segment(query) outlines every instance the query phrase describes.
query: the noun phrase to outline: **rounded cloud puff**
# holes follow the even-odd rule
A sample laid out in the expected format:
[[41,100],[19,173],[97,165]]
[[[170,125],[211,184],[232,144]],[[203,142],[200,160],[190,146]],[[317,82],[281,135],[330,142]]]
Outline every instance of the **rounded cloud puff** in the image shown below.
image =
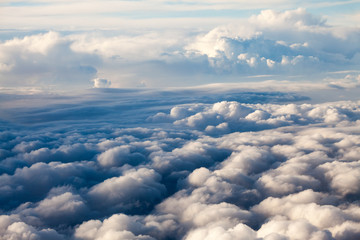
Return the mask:
[[111,83],[112,82],[106,79],[98,78],[96,78],[92,80],[94,85],[92,86],[95,88],[105,88],[110,87]]
[[23,222],[17,217],[12,215],[9,216],[5,215],[0,215],[0,239],[4,240],[9,239],[19,240],[24,239],[37,239],[44,240],[48,239],[61,240],[66,239],[55,231],[56,230],[48,229],[37,230],[34,227]]
[[126,212],[142,212],[152,207],[152,205],[161,200],[166,195],[166,188],[160,182],[161,176],[152,169],[141,168],[137,170],[130,170],[125,172],[123,176],[110,178],[92,187],[89,191],[87,195],[92,206],[97,209],[107,212],[125,211]]

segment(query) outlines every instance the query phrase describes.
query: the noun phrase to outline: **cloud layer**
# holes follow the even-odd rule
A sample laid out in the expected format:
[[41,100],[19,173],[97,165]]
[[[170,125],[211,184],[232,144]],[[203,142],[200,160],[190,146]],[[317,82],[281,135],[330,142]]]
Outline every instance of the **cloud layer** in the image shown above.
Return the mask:
[[329,72],[359,69],[360,51],[360,29],[343,26],[333,26],[320,16],[313,15],[302,8],[286,11],[264,10],[244,21],[217,27],[210,30],[190,30],[125,31],[61,32],[25,33],[25,36],[9,38],[0,42],[0,80],[3,87],[41,87],[66,89],[81,88],[89,88],[94,81],[94,87],[185,86],[217,82],[233,82],[247,76],[260,75],[277,75],[276,79],[288,79],[295,74],[299,78],[319,81],[326,77],[334,77]]
[[[15,99],[3,110],[0,137],[0,193],[0,239],[221,239],[357,239],[360,235],[359,183],[360,179],[360,103],[356,101],[313,103],[295,102],[307,99],[288,93],[240,92],[214,95],[213,99],[205,98],[209,94],[204,89],[188,93],[179,91],[164,92],[100,89],[94,89],[81,96],[1,94],[2,99]],[[95,115],[89,105],[96,109],[103,109]],[[41,104],[36,104],[40,99],[48,99]],[[193,94],[196,98],[186,103]],[[230,97],[238,101],[223,100]],[[18,112],[12,116],[11,109]],[[78,114],[68,115],[75,110]]]

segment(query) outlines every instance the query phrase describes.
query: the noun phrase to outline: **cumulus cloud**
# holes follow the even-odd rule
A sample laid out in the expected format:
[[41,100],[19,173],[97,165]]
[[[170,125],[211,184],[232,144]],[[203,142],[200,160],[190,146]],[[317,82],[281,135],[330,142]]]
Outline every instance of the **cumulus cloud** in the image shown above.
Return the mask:
[[314,239],[329,240],[334,239],[328,231],[323,231],[319,230],[315,227],[306,221],[301,219],[294,221],[287,221],[289,220],[278,218],[280,219],[274,219],[268,222],[261,227],[258,232],[258,236],[264,239],[303,239],[301,238],[308,239]]
[[132,212],[143,212],[150,208],[156,203],[162,200],[166,193],[166,187],[160,183],[161,176],[152,169],[141,168],[137,170],[130,170],[125,172],[123,176],[108,179],[103,182],[96,185],[91,188],[88,193],[88,197],[91,205],[96,208],[102,211],[117,212],[115,211]]
[[107,150],[99,155],[98,158],[98,162],[103,166],[121,166],[125,164],[134,165],[132,166],[137,165],[145,160],[145,156],[140,153],[130,153],[130,147],[128,146],[119,146]]
[[213,228],[203,228],[197,229],[189,233],[189,235],[184,238],[188,240],[203,239],[209,240],[214,239],[234,239],[234,238],[242,240],[249,239],[256,239],[256,235],[255,231],[250,228],[246,225],[243,224],[239,224],[232,228],[226,229],[220,226],[217,226]]
[[[46,33],[30,35],[23,38],[14,38],[0,43],[0,48],[2,53],[0,57],[1,67],[4,71],[1,71],[2,85],[10,87],[17,86],[25,87],[45,85],[49,87],[58,85],[65,89],[77,88],[86,86],[86,82],[90,80],[97,72],[95,65],[99,63],[100,59],[96,56],[87,54],[76,53],[70,49],[71,41],[56,32],[48,32]],[[71,82],[72,87],[68,88]]]
[[[232,102],[224,101],[209,105],[194,105],[172,108],[168,116],[163,113],[155,115],[153,119],[158,121],[170,119],[176,125],[187,126],[196,129],[208,132],[210,134],[227,133],[237,131],[260,130],[295,124],[304,125],[311,123],[313,124],[322,122],[329,123],[333,123],[344,122],[353,120],[353,114],[357,115],[359,111],[357,106],[350,102],[338,105],[334,104],[313,105],[305,104],[297,105],[293,104],[281,105],[272,105],[242,104],[238,102]],[[194,108],[198,109],[197,112],[192,111]]]
[[75,224],[87,218],[90,212],[88,207],[87,207],[83,198],[79,195],[73,192],[73,190],[69,187],[53,187],[44,199],[34,204],[30,202],[25,203],[19,206],[13,213],[20,217],[23,221],[27,222],[31,222],[34,226],[42,226],[46,224],[47,226],[56,227],[71,224]]
[[[300,71],[312,72],[325,71],[330,66],[334,68],[351,64],[356,65],[357,63],[355,55],[359,51],[358,44],[355,44],[358,35],[358,31],[347,30],[343,31],[339,29],[326,24],[326,20],[308,13],[305,9],[301,8],[282,12],[277,12],[273,10],[264,10],[258,15],[251,16],[247,27],[241,26],[219,27],[212,30],[203,36],[199,36],[196,40],[185,47],[188,54],[197,54],[207,56],[210,65],[219,71],[240,71],[254,74],[269,73],[280,73],[282,72],[293,73]],[[340,47],[334,48],[335,45]]]
[[75,234],[76,239],[102,239],[106,238],[117,239],[138,239],[150,240],[155,239],[147,235],[141,234],[147,231],[146,226],[142,222],[140,217],[132,217],[122,214],[116,214],[102,222],[98,220],[92,220],[83,223],[76,229]]
[[93,87],[96,88],[105,88],[110,87],[111,83],[112,82],[106,79],[100,78],[96,78],[92,80],[93,84],[94,84]]
[[60,240],[65,239],[55,231],[51,229],[46,229],[38,230],[31,226],[25,223],[20,220],[15,216],[11,215],[10,216],[4,215],[0,215],[0,225],[1,223],[0,234],[1,234],[0,239],[27,239],[49,239]]

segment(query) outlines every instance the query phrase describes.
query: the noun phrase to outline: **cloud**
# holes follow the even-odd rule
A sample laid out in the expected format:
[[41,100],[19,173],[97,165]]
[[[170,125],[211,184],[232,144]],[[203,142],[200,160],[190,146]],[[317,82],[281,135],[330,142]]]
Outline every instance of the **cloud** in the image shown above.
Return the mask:
[[[173,121],[174,125],[186,126],[203,131],[205,131],[209,134],[221,134],[236,131],[261,130],[275,128],[282,126],[287,126],[295,124],[304,125],[311,123],[319,123],[321,122],[332,123],[352,120],[353,115],[347,109],[358,108],[350,103],[342,105],[331,104],[317,105],[310,105],[306,104],[298,105],[291,104],[285,105],[261,105],[241,104],[238,102],[232,102],[224,101],[213,104],[203,105],[196,105],[184,106],[180,108],[176,107],[170,111],[169,115],[162,113],[155,115],[152,119],[159,121]],[[193,109],[199,109],[195,113]],[[359,110],[355,110],[355,116]]]
[[[201,30],[187,31],[183,29],[168,29],[148,31],[114,31],[110,34],[107,30],[86,32],[65,31],[38,33],[34,32],[24,33],[25,36],[10,38],[0,43],[0,64],[2,85],[8,87],[16,86],[69,89],[70,82],[78,88],[89,88],[91,79],[94,83],[93,87],[131,87],[146,86],[150,87],[187,86],[218,82],[237,82],[240,76],[265,75],[276,75],[280,79],[287,79],[295,75],[317,81],[334,77],[328,72],[358,69],[359,50],[359,29],[342,26],[332,26],[321,17],[314,15],[302,8],[293,10],[281,11],[265,10],[238,23],[215,26]],[[343,84],[331,84],[340,88]],[[102,76],[97,81],[95,76]],[[188,6],[187,2],[181,5]]]
[[94,84],[94,86],[92,87],[97,88],[105,88],[110,87],[111,83],[112,82],[106,79],[98,78],[96,78],[92,80]]
[[32,204],[29,202],[23,204],[18,207],[13,213],[15,213],[19,216],[25,221],[30,222],[37,226],[42,226],[46,224],[48,226],[55,227],[63,225],[74,224],[78,223],[87,218],[90,213],[89,209],[86,205],[84,199],[79,195],[73,192],[72,187],[53,187],[49,192],[45,198],[39,202]]
[[[336,68],[347,65],[357,65],[355,56],[359,49],[355,43],[359,31],[343,30],[327,25],[325,20],[310,14],[305,9],[299,8],[299,9],[280,12],[272,10],[264,10],[258,15],[252,16],[249,20],[248,26],[235,26],[219,27],[202,36],[199,36],[196,40],[185,47],[189,54],[193,54],[204,55],[208,57],[210,65],[219,71],[249,73],[254,74],[283,73],[299,73],[304,70],[308,73],[326,71],[329,67]],[[337,49],[332,46],[339,46]],[[324,44],[324,39],[328,40]]]
[[342,162],[333,162],[324,164],[319,168],[325,170],[325,177],[329,180],[331,188],[341,195],[346,196],[350,196],[354,197],[359,196],[360,192],[360,187],[356,184],[360,177],[360,170],[358,166],[359,162],[355,161],[353,162],[346,163]]
[[121,166],[125,164],[134,165],[132,166],[137,165],[142,162],[145,161],[145,157],[140,153],[130,153],[130,148],[127,146],[117,146],[119,147],[112,148],[102,153],[98,156],[98,160],[101,166]]
[[313,239],[318,239],[327,240],[334,239],[328,231],[323,231],[319,230],[315,227],[304,220],[290,221],[284,219],[278,218],[280,219],[274,219],[266,223],[260,228],[258,232],[258,236],[264,239],[294,239],[298,238]]
[[148,231],[148,227],[142,222],[144,220],[140,217],[133,217],[122,214],[115,214],[102,222],[98,220],[96,221],[92,220],[81,224],[75,231],[75,237],[78,239],[102,239],[106,238],[119,239],[138,239],[151,240],[156,239],[143,233]]
[[[90,0],[85,6],[82,2],[60,1],[43,1],[29,1],[25,4],[20,1],[3,1],[1,6],[3,10],[2,20],[9,29],[45,29],[80,30],[96,29],[107,30],[120,29],[131,30],[141,28],[141,30],[147,29],[180,28],[184,27],[191,28],[202,28],[215,25],[221,22],[226,23],[240,17],[255,13],[260,10],[270,8],[280,10],[297,8],[300,3],[286,0],[274,0],[270,1],[258,0],[252,2],[246,1],[197,1],[195,5],[193,1],[161,1],[157,0],[149,1],[142,1],[120,2],[108,0],[104,1]],[[349,18],[345,23],[350,24],[348,21],[356,19],[356,12],[350,10],[357,9],[356,1],[333,1],[331,2],[322,0],[317,2],[309,1],[302,1],[300,5],[308,8],[313,12],[320,12],[328,15],[331,20],[344,22],[344,15]],[[341,13],[333,13],[341,7]],[[47,15],[42,15],[45,11]]]
[[0,48],[2,53],[0,57],[1,65],[4,69],[1,75],[3,86],[34,86],[45,85],[48,87],[59,85],[63,87],[67,85],[67,89],[69,89],[68,85],[72,82],[72,87],[86,86],[86,82],[92,78],[97,71],[94,65],[100,62],[98,57],[85,54],[74,53],[70,48],[71,42],[56,32],[49,32],[47,33],[27,36],[21,39],[16,38],[0,43]]
[[[315,14],[316,10],[352,3],[304,2],[310,9],[281,10],[295,4],[282,0],[276,1],[276,9],[243,12],[248,9],[274,5],[274,1],[184,1],[88,1],[86,7],[82,2],[41,0],[26,3],[18,1],[0,3],[5,25],[16,30],[2,30],[0,47],[0,239],[210,239],[360,239],[360,209],[358,200],[360,196],[360,109],[359,94],[360,78],[358,69],[360,57],[359,28],[342,26]],[[206,84],[196,87],[164,88],[170,86],[191,86]],[[29,31],[19,30],[18,26],[29,27]],[[245,20],[237,17],[254,14]],[[56,29],[48,32],[36,29],[46,29]],[[123,88],[147,86],[143,88]]]
[[160,182],[161,176],[152,169],[141,168],[137,170],[130,170],[125,172],[123,176],[110,178],[92,187],[87,194],[91,205],[95,208],[105,212],[115,212],[119,211],[130,212],[143,212],[150,208],[157,202],[161,201],[164,197],[166,193],[166,188]]
[[60,240],[65,239],[55,231],[51,229],[38,230],[31,226],[21,221],[15,216],[0,215],[0,222],[1,226],[0,231],[0,239],[27,239],[49,239]]
[[1,180],[1,187],[3,193],[0,200],[4,209],[14,208],[20,204],[29,201],[35,201],[43,199],[51,188],[60,184],[65,185],[67,184],[80,186],[85,184],[86,180],[90,180],[94,177],[96,179],[97,177],[91,163],[71,163],[65,164],[56,162],[45,163],[42,162],[34,164],[29,167],[20,167],[12,174],[4,174],[0,176]]
[[235,228],[225,229],[220,226],[218,226],[214,228],[205,228],[197,229],[189,233],[189,234],[185,239],[189,240],[196,239],[204,239],[208,240],[217,239],[232,239],[236,238],[242,240],[249,239],[256,239],[256,233],[252,229],[247,226],[243,224],[239,224],[234,227]]
[[[316,102],[304,97],[303,85],[298,92],[249,91],[229,85],[197,88],[161,90],[137,89],[92,89],[74,94],[43,94],[0,93],[0,99],[6,103],[1,106],[0,158],[0,204],[1,208],[0,233],[1,238],[78,239],[195,239],[232,238],[240,236],[246,239],[355,239],[359,237],[360,216],[357,201],[359,194],[359,158],[360,140],[359,131],[360,107],[358,101]],[[352,90],[331,88],[324,82],[315,92],[344,94]]]
[[[154,33],[142,34],[138,34],[134,36],[128,35],[120,35],[113,37],[109,37],[98,34],[80,34],[67,36],[72,40],[71,49],[75,52],[99,55],[108,59],[112,58],[122,60],[139,62],[149,60],[161,60],[166,59],[166,55],[171,54],[170,50],[179,46],[179,40],[175,39],[173,36],[166,32],[161,35],[155,32]],[[179,32],[179,34],[185,34],[180,32]]]
[[276,26],[281,29],[282,28],[286,28],[288,29],[290,25],[295,25],[298,27],[321,26],[325,26],[326,20],[319,18],[321,17],[316,17],[309,13],[303,8],[297,8],[299,9],[279,12],[272,10],[263,10],[259,15],[251,17],[250,21],[265,27],[269,27]]

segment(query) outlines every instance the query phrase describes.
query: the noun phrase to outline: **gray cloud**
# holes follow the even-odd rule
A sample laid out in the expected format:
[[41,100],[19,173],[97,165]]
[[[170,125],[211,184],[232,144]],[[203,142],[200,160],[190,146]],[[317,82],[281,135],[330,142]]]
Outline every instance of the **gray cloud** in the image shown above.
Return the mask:
[[1,227],[0,230],[0,239],[13,239],[17,240],[24,239],[39,239],[43,240],[48,239],[60,240],[65,239],[55,231],[51,229],[46,229],[38,230],[31,226],[25,223],[20,220],[15,216],[11,215],[9,216],[5,215],[1,215],[0,218]]
[[141,168],[137,170],[130,170],[125,172],[123,176],[110,178],[92,187],[87,194],[91,205],[96,209],[106,212],[115,212],[119,211],[128,212],[143,212],[152,207],[152,205],[162,200],[166,193],[166,187],[160,183],[162,177],[152,169]]

